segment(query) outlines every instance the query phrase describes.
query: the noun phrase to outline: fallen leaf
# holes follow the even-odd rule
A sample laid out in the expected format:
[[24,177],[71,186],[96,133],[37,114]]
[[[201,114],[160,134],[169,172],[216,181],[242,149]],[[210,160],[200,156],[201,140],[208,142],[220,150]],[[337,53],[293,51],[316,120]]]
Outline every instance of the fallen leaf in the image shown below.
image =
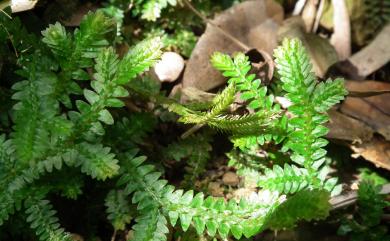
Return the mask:
[[368,126],[364,123],[360,121],[350,117],[335,110],[332,110],[328,112],[330,116],[330,120],[327,125],[330,130],[327,136],[328,138],[346,141],[354,143],[361,143],[372,140],[374,130]]
[[[277,45],[277,30],[283,18],[283,10],[281,6],[272,0],[258,0],[254,1],[248,1],[238,4],[216,16],[212,22],[217,25],[225,31],[249,46],[254,48],[263,50],[271,54],[273,50]],[[239,51],[244,51],[237,44],[233,42],[218,31],[212,25],[208,24],[205,32],[200,38],[193,51],[187,64],[183,79],[183,88],[194,87],[201,90],[210,90],[226,82],[226,80],[219,72],[212,68],[209,60],[212,53],[218,51],[230,54]]]
[[348,11],[345,0],[332,0],[332,4],[334,9],[333,20],[334,30],[330,42],[335,48],[340,60],[347,59],[351,54],[351,29]]
[[[390,170],[390,105],[388,105],[388,101],[390,93],[366,97],[348,97],[340,106],[340,111],[332,110],[329,112],[330,118],[328,125],[330,131],[326,137],[345,141],[348,146],[354,151],[353,157],[362,157],[380,167]],[[390,90],[390,84],[376,81],[346,81],[346,86],[349,91],[362,94],[388,91]]]
[[302,18],[304,22],[306,31],[310,33],[312,29],[315,21],[317,10],[317,5],[319,4],[319,0],[308,0],[305,5],[302,14]]
[[388,46],[388,42],[390,38],[390,24],[387,24],[369,45],[350,57],[348,60],[352,65],[356,67],[357,73],[355,73],[359,79],[363,79],[386,64],[390,61],[390,49]]
[[378,167],[384,168],[388,170],[390,170],[390,142],[379,139],[381,138],[375,137],[370,142],[366,142],[362,144],[357,145],[353,145],[352,144],[351,149],[356,153],[352,156],[356,158],[360,156],[361,156],[367,160],[368,160],[373,163]]
[[297,16],[285,20],[280,28],[278,32],[278,39],[280,43],[283,38],[299,38],[307,50],[309,54],[313,65],[313,69],[317,76],[323,78],[331,65],[335,64],[338,60],[337,53],[334,48],[329,42],[328,40],[317,35],[310,33],[306,33],[305,26],[303,21],[301,17]]
[[343,113],[362,121],[376,132],[380,134],[386,138],[386,140],[390,140],[390,113],[388,105],[387,105],[390,94],[385,94],[387,95],[376,96],[364,98],[348,97],[342,104],[340,109]]

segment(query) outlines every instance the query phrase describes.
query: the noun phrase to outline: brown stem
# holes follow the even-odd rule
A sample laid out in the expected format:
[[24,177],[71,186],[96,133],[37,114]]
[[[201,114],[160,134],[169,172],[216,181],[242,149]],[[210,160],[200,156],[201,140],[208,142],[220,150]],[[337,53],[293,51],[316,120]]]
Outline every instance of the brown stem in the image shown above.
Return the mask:
[[115,228],[111,238],[111,241],[115,241],[115,239],[117,234],[117,230]]

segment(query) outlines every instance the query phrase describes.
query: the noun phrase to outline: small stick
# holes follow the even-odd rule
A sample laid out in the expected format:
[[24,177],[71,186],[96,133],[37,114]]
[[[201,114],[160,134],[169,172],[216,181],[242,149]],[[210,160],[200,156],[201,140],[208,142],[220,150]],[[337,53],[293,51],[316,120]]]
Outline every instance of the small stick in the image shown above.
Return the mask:
[[117,231],[115,228],[111,238],[111,241],[115,241],[116,236],[117,232]]
[[[332,206],[332,210],[336,210],[337,209],[346,207],[353,204],[357,201],[358,198],[357,191],[353,191],[346,194],[336,196],[330,199],[330,203]],[[382,186],[380,193],[381,194],[390,194],[390,184],[386,184]]]
[[317,14],[315,20],[312,31],[314,33],[316,32],[319,26],[320,21],[323,13],[325,2],[325,0],[321,0],[319,6],[317,10]]
[[206,124],[198,124],[194,126],[193,126],[184,133],[181,135],[181,139],[185,139],[186,138],[192,134],[197,131],[205,125]]

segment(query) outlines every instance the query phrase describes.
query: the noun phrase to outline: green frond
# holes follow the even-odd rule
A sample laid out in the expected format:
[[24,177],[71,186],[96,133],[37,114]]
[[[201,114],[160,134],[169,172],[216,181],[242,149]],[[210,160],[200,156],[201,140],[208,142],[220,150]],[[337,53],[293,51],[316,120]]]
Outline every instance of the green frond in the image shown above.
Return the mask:
[[315,109],[318,112],[325,112],[330,109],[330,108],[344,99],[344,98],[348,93],[344,85],[344,80],[339,78],[334,80],[333,81],[329,79],[325,82],[320,82],[316,87],[313,93],[312,101]]
[[54,24],[50,24],[42,33],[43,37],[42,40],[46,45],[50,47],[51,51],[57,56],[60,58],[69,58],[73,50],[73,42],[72,35],[68,33],[67,32],[64,26],[58,22]]
[[125,192],[133,195],[132,202],[138,204],[138,209],[140,213],[147,213],[151,210],[160,210],[164,216],[168,216],[171,223],[174,227],[179,219],[182,230],[186,231],[192,224],[200,235],[206,231],[211,236],[218,234],[226,238],[230,232],[238,239],[243,235],[249,237],[254,235],[262,229],[269,214],[279,203],[276,194],[268,193],[267,201],[261,200],[260,195],[255,197],[251,201],[241,200],[240,204],[232,200],[227,203],[221,198],[217,198],[209,197],[205,199],[203,194],[199,193],[194,196],[193,191],[183,192],[183,190],[174,190],[173,186],[167,185],[167,181],[159,179],[161,174],[155,171],[153,166],[149,165],[141,165],[146,159],[142,157],[138,157],[130,160],[124,175],[123,174],[118,184],[126,184]]
[[134,238],[131,240],[138,241],[166,241],[167,239],[166,235],[169,231],[167,225],[167,220],[158,209],[153,208],[147,212],[142,214],[135,219],[137,223],[133,226],[134,234]]
[[[310,99],[316,84],[316,79],[314,74],[312,71],[312,65],[309,56],[299,40],[295,39],[290,40],[285,38],[282,45],[276,49],[274,53],[279,75],[282,82],[282,87],[287,93],[286,95],[294,104],[303,108],[309,108],[304,106]],[[294,114],[301,114],[292,110]]]
[[20,195],[12,194],[12,195],[6,192],[2,191],[0,194],[0,227],[7,219],[8,221],[9,216],[14,214],[16,210],[20,209],[21,203],[21,199],[25,197],[20,197]]
[[212,101],[212,107],[209,112],[208,110],[207,117],[207,118],[211,118],[215,116],[219,115],[228,109],[229,106],[233,103],[236,92],[235,87],[233,84],[229,84],[221,93],[216,95],[216,96]]
[[14,112],[14,131],[11,135],[16,150],[16,154],[19,160],[24,163],[34,162],[45,154],[48,150],[50,146],[49,130],[48,125],[59,111],[59,105],[53,95],[53,90],[52,86],[58,81],[57,77],[49,71],[50,64],[46,63],[51,60],[37,54],[31,55],[31,61],[25,63],[24,70],[18,73],[26,79],[15,84],[12,87],[15,92],[12,98],[18,102],[13,106]]
[[303,168],[300,168],[294,165],[290,165],[286,163],[283,168],[278,165],[274,165],[272,169],[264,169],[264,175],[260,177],[258,184],[261,187],[273,191],[277,191],[280,193],[289,194],[295,193],[303,189],[308,188],[312,188],[317,185],[314,185],[319,183],[319,179],[315,183],[315,177],[310,176],[307,170]]
[[108,215],[107,216],[108,220],[110,221],[113,226],[115,230],[125,230],[126,226],[126,225],[130,223],[132,219],[131,212],[131,208],[127,199],[127,195],[122,191],[124,190],[111,190],[108,194],[105,200],[106,211]]
[[24,205],[26,209],[25,211],[27,216],[27,222],[31,223],[30,225],[32,229],[34,229],[36,234],[39,238],[39,240],[46,241],[72,241],[71,235],[67,233],[60,227],[58,218],[55,216],[56,212],[53,208],[49,201],[35,197],[28,197],[25,202]]
[[138,75],[147,70],[155,64],[162,54],[161,50],[162,46],[162,43],[159,37],[146,40],[139,43],[129,50],[126,56],[124,57],[119,66],[117,76],[115,82],[118,84],[124,84],[128,83]]
[[283,90],[287,92],[286,96],[293,104],[287,109],[294,115],[288,122],[288,137],[285,146],[293,151],[291,158],[294,162],[305,167],[311,175],[318,171],[319,165],[312,165],[317,162],[324,162],[322,160],[326,154],[326,150],[322,148],[328,144],[327,140],[320,138],[326,134],[328,129],[322,125],[328,120],[328,116],[324,112],[332,106],[342,100],[347,92],[344,88],[343,82],[340,78],[334,81],[329,80],[324,83],[317,84],[315,76],[313,72],[309,57],[299,40],[295,39],[285,39],[281,47],[277,48],[275,51],[276,62]]
[[80,146],[80,158],[81,172],[85,173],[98,180],[104,180],[112,177],[118,174],[119,167],[117,158],[115,160],[115,154],[110,152],[110,148],[99,145],[86,143],[82,143]]
[[330,195],[328,191],[315,189],[313,190],[303,190],[290,197],[283,203],[272,213],[268,222],[268,227],[278,230],[288,228],[292,228],[296,222],[302,220],[307,221],[323,219],[327,217],[329,213],[331,206],[329,202]]
[[105,38],[107,33],[113,30],[115,25],[114,21],[105,16],[101,10],[94,13],[88,13],[81,22],[79,28],[75,30],[73,36],[66,32],[65,28],[59,23],[50,26],[42,32],[44,38],[41,40],[48,45],[55,55],[64,70],[73,72],[79,68],[83,68],[92,66],[92,59],[96,57],[99,51],[104,47],[108,45],[108,42]]
[[28,184],[32,183],[46,173],[50,173],[54,170],[60,170],[64,164],[71,166],[75,166],[79,157],[79,152],[75,149],[70,148],[57,153],[53,156],[49,156],[44,160],[37,162],[36,164],[32,164],[28,167],[24,169],[16,176],[14,176],[12,181],[8,185],[8,191],[12,193],[22,189]]
[[205,170],[207,162],[210,158],[210,152],[212,148],[210,144],[211,140],[210,135],[206,134],[196,134],[184,139],[171,143],[162,151],[165,159],[171,159],[176,161],[180,161],[184,159],[187,164],[185,168],[186,173],[183,181],[186,186],[192,186],[195,181]]
[[15,160],[14,156],[15,150],[14,146],[11,139],[6,139],[6,137],[4,134],[0,135],[0,180],[4,180],[7,173],[8,172],[13,168]]
[[161,15],[161,11],[167,7],[169,6],[167,5],[175,6],[176,4],[176,0],[146,0],[146,1],[142,6],[142,11],[141,9],[142,14],[141,18],[145,19],[149,21],[156,21]]

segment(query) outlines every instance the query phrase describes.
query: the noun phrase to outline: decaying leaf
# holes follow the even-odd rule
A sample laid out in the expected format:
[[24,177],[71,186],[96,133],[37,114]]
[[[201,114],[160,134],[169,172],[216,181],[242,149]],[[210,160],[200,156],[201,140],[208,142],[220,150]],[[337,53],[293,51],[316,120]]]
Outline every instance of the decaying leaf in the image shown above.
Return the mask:
[[[283,18],[283,10],[281,6],[272,0],[258,0],[254,1],[248,1],[238,4],[218,15],[212,22],[217,25],[230,34],[249,46],[257,49],[261,49],[271,54],[273,50],[277,45],[277,30]],[[209,61],[211,54],[217,51],[231,54],[238,51],[243,51],[238,45],[227,38],[208,23],[206,30],[197,43],[187,64],[183,79],[183,88],[194,87],[201,90],[210,90],[224,83],[225,79],[219,72],[213,69]]]
[[[355,152],[354,157],[362,157],[380,167],[390,170],[390,108],[388,101],[390,97],[389,93],[367,97],[349,97],[340,105],[340,112],[333,110],[329,112],[331,120],[328,126],[330,130],[328,138],[336,139],[346,141],[348,146]],[[366,93],[384,92],[390,90],[390,84],[382,82],[372,81],[347,81],[346,86],[349,91],[363,95]]]
[[361,156],[367,160],[368,160],[377,166],[385,169],[390,170],[390,142],[386,141],[383,140],[377,137],[376,137],[371,140],[372,141],[367,142],[357,145],[351,145],[351,149],[356,153],[352,157],[357,157]]
[[285,20],[278,33],[278,40],[282,42],[282,39],[286,37],[291,38],[299,38],[303,43],[305,47],[308,51],[313,65],[314,71],[316,75],[323,78],[325,74],[330,66],[334,64],[338,61],[338,57],[334,47],[330,44],[328,40],[317,35],[310,33],[306,33],[305,25],[301,17],[297,16],[296,17],[292,17]]
[[362,122],[339,112],[335,110],[331,110],[329,113],[330,117],[330,120],[327,126],[330,130],[327,136],[328,138],[346,141],[353,143],[362,143],[371,140],[374,132],[373,129],[366,125]]
[[335,48],[340,60],[347,59],[351,54],[351,31],[350,22],[349,18],[348,11],[345,0],[332,0],[332,4],[334,9],[333,20],[334,30],[330,42]]

